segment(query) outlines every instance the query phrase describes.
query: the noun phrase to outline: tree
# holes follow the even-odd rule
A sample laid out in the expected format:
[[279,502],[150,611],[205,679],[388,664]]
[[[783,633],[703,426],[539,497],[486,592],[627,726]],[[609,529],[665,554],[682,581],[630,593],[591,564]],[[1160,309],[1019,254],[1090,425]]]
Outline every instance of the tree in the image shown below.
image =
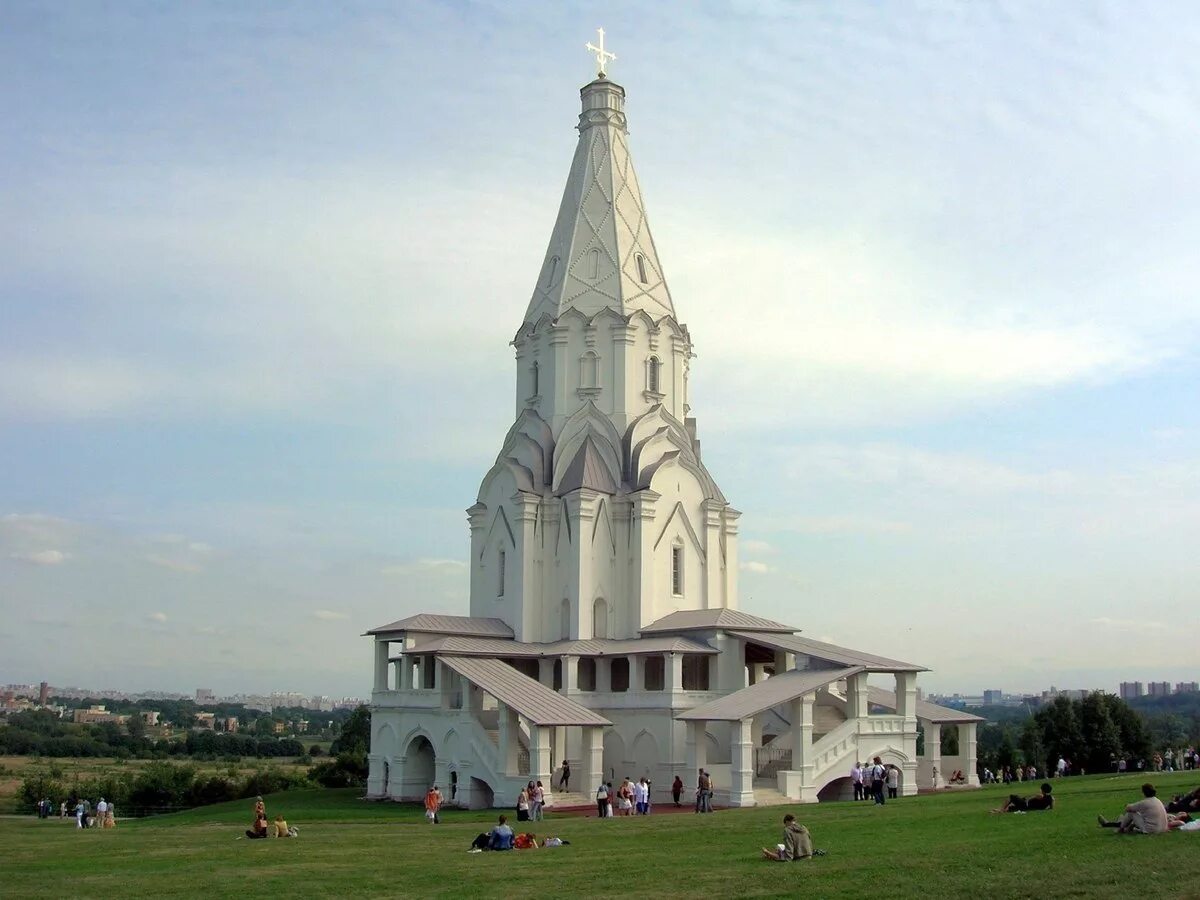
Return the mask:
[[1087,695],[1080,704],[1080,714],[1083,745],[1074,757],[1069,757],[1077,767],[1083,767],[1086,771],[1096,773],[1110,770],[1110,761],[1118,756],[1121,750],[1120,733],[1109,712],[1109,707],[1102,692],[1094,692]]
[[1069,758],[1084,748],[1084,739],[1076,709],[1079,703],[1059,694],[1047,707],[1038,712],[1036,718],[1041,726],[1041,737],[1044,750],[1047,755],[1034,760],[1035,764],[1045,768],[1047,772],[1053,771],[1058,758]]
[[146,736],[146,724],[140,713],[133,713],[126,722],[126,729],[130,738],[139,741]]
[[370,741],[370,711],[365,705],[359,705],[345,722],[337,738],[333,743],[329,752],[334,756],[347,752],[365,755],[369,751]]
[[1120,754],[1133,761],[1149,759],[1151,746],[1148,732],[1140,715],[1124,701],[1113,695],[1104,695],[1104,701],[1108,708],[1110,715],[1120,734]]
[[1039,765],[1046,757],[1045,748],[1042,737],[1041,724],[1036,717],[1027,721],[1021,735],[1020,746],[1025,764]]

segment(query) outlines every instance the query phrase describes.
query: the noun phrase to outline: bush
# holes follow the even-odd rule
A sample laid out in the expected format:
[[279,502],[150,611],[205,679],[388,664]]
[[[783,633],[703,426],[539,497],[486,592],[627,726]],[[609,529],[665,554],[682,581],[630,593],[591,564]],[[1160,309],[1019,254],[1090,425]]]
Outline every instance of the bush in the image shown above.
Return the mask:
[[315,765],[309,772],[309,779],[325,787],[332,788],[359,787],[365,785],[368,771],[365,754],[345,752],[328,761]]
[[48,797],[56,806],[67,798],[67,790],[64,784],[59,780],[51,777],[49,773],[39,773],[25,777],[18,790],[17,797],[17,811],[21,813],[35,813],[37,802]]

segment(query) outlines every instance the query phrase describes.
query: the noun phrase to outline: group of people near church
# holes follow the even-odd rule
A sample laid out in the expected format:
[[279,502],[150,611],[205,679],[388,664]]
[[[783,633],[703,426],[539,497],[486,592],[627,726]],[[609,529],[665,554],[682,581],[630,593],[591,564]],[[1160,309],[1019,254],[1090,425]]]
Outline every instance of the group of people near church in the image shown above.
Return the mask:
[[850,771],[850,776],[854,800],[873,800],[876,805],[884,805],[886,798],[897,799],[900,781],[900,769],[893,764],[884,764],[879,756],[875,756],[871,762],[865,766],[857,760]]
[[605,818],[617,816],[649,815],[651,811],[651,782],[644,776],[635,782],[627,776],[620,786],[614,789],[612,781],[603,782],[598,786],[595,797],[598,817]]

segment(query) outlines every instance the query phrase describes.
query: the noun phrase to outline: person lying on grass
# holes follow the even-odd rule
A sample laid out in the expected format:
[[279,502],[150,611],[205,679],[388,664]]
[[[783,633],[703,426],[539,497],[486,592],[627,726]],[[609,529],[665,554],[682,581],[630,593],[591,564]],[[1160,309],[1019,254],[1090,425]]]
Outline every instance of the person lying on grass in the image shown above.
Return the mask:
[[825,850],[813,850],[810,833],[807,828],[797,823],[794,815],[788,814],[783,819],[784,828],[783,843],[777,845],[774,849],[762,848],[763,858],[773,861],[797,861],[818,856],[825,855]]
[[532,833],[520,833],[515,836],[513,843],[514,849],[522,850],[525,849],[538,849],[539,847],[537,840],[536,835]]
[[1109,821],[1103,815],[1097,816],[1100,827],[1117,829],[1118,833],[1132,833],[1151,834],[1166,833],[1169,829],[1168,814],[1162,802],[1157,797],[1154,785],[1147,783],[1142,786],[1143,799],[1125,807],[1125,811],[1117,821]]
[[1180,813],[1182,812],[1191,813],[1195,812],[1200,813],[1200,787],[1192,792],[1175,796],[1166,806],[1167,813]]
[[1030,811],[1045,811],[1053,808],[1052,786],[1047,782],[1043,782],[1040,788],[1041,793],[1029,798],[1023,798],[1015,794],[1010,796],[1006,802],[999,808],[990,810],[994,813],[1022,813]]

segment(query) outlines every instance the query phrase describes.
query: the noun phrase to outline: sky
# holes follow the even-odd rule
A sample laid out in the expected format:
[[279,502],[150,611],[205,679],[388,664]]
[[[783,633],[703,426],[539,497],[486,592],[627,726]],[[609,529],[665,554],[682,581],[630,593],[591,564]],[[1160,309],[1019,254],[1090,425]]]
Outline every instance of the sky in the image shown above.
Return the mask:
[[512,421],[513,335],[533,290],[574,148],[579,89],[594,73],[584,46],[603,25],[628,102],[630,144],[667,281],[697,346],[690,395],[708,467],[742,516],[741,608],[802,627],[804,634],[927,665],[926,690],[1114,688],[1120,680],[1196,680],[1200,659],[1189,634],[1200,619],[1200,74],[1200,9],[1187,3],[531,3],[7,3],[0,11],[0,681],[133,689],[303,692],[366,697],[373,664],[365,629],[420,611],[467,614],[466,512]]

